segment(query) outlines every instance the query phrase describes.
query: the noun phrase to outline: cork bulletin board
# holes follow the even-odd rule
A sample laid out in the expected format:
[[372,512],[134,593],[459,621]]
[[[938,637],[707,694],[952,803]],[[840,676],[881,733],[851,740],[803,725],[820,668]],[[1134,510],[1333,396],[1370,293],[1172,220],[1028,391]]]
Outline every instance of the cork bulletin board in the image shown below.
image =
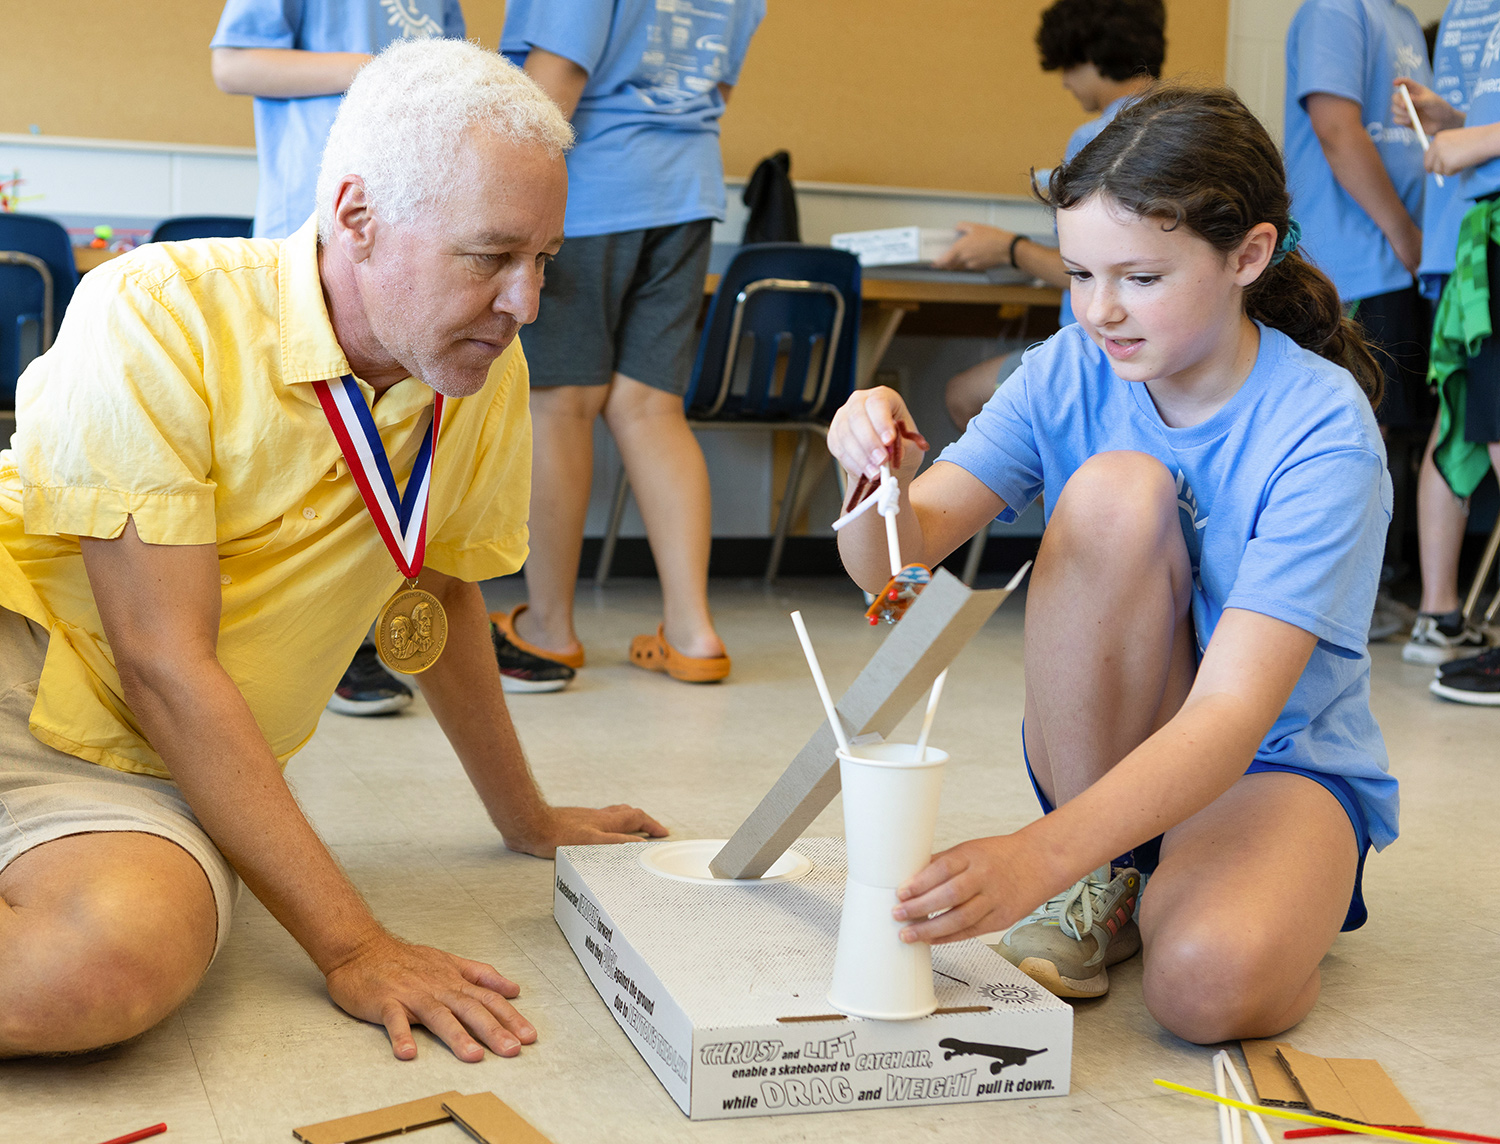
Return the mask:
[[[1028,168],[1055,163],[1068,133],[1087,117],[1052,74],[1039,70],[1033,39],[1043,0],[771,0],[768,15],[755,40],[722,129],[727,174],[745,176],[762,156],[781,148],[792,151],[797,179],[1023,194]],[[27,133],[34,124],[44,135],[254,146],[250,99],[221,94],[212,84],[208,46],[222,7],[222,0],[50,0],[45,4],[19,5],[6,24],[6,97],[0,101],[0,132]],[[1218,81],[1224,76],[1229,0],[1168,0],[1168,73]],[[504,0],[463,0],[471,36],[496,47],[504,17]]]

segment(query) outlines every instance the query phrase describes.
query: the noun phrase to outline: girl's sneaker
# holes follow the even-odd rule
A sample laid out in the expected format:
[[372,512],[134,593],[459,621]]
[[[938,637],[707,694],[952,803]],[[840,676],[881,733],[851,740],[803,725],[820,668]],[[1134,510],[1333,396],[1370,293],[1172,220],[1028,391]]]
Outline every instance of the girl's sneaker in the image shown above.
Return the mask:
[[1082,998],[1102,996],[1108,989],[1107,967],[1133,957],[1141,948],[1141,937],[1134,915],[1142,884],[1141,874],[1131,867],[1112,873],[1105,865],[1034,911],[1032,915],[1005,932],[995,950],[1056,996]]
[[1428,685],[1433,694],[1450,701],[1471,705],[1500,706],[1500,648],[1493,648],[1477,656],[1455,662],[1439,669],[1439,675]]
[[1410,637],[1402,652],[1404,662],[1437,666],[1462,657],[1471,656],[1485,648],[1487,643],[1484,633],[1477,627],[1466,623],[1460,609],[1445,614],[1419,613],[1413,626]]

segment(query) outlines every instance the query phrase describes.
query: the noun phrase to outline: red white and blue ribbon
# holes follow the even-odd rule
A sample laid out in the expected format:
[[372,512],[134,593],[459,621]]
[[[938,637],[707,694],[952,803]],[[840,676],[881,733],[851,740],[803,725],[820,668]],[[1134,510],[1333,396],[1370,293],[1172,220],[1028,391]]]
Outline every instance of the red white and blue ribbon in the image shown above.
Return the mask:
[[312,384],[370,515],[403,576],[414,580],[422,569],[425,553],[427,511],[432,463],[444,405],[443,395],[436,393],[431,422],[417,456],[403,496],[399,495],[391,467],[370,409],[353,377],[348,374],[336,381],[316,381]]

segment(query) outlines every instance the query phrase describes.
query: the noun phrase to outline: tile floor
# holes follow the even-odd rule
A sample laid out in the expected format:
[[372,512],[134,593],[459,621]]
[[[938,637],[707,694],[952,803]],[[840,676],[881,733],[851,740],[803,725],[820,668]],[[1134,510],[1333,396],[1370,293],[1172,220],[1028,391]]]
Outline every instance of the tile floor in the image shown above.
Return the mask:
[[[88,1144],[164,1119],[172,1142],[290,1142],[292,1127],[449,1089],[496,1091],[558,1144],[588,1141],[926,1141],[1214,1141],[1215,1112],[1150,1085],[1156,1076],[1209,1087],[1211,1052],[1163,1033],[1141,1006],[1139,961],[1117,968],[1108,998],[1077,1005],[1072,1093],[1044,1100],[690,1123],[669,1100],[591,988],[551,919],[551,864],[505,852],[433,720],[420,703],[398,717],[363,721],[330,714],[288,773],[307,812],[386,923],[398,933],[491,962],[518,981],[541,1040],[517,1059],[463,1065],[422,1031],[417,1062],[395,1062],[381,1029],[349,1020],[331,1005],[310,962],[250,895],[241,899],[231,940],[194,998],[160,1027],[114,1051],[67,1061],[0,1062],[0,1140],[7,1144]],[[1500,1134],[1500,734],[1500,712],[1442,704],[1424,690],[1431,671],[1402,665],[1395,641],[1375,648],[1374,703],[1404,788],[1404,836],[1366,871],[1371,924],[1338,940],[1326,962],[1323,1000],[1289,1039],[1311,1053],[1378,1058],[1430,1124]],[[628,638],[656,625],[655,583],[623,580],[580,598],[580,626],[592,663],[566,694],[513,697],[512,709],[541,784],[555,802],[634,802],[654,812],[679,836],[723,837],[739,823],[822,717],[785,613],[802,607],[835,690],[850,681],[882,636],[862,623],[857,596],[843,583],[714,584],[714,609],[737,664],[730,684],[696,689],[626,667]],[[1037,813],[1019,761],[1021,599],[1005,606],[965,651],[949,681],[934,740],[952,753],[937,844],[1018,828]],[[837,801],[809,833],[837,835],[842,825]],[[465,1139],[456,1125],[423,1130],[429,1144]],[[491,584],[496,606],[518,598],[519,584]]]

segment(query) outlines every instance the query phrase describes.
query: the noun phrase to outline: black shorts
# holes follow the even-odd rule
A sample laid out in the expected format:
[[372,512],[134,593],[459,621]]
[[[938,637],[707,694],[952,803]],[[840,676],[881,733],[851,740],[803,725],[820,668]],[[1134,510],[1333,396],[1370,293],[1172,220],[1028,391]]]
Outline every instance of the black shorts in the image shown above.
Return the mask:
[[686,392],[697,347],[697,319],[702,307],[711,240],[712,221],[707,219],[671,226],[568,239],[546,272],[537,321],[522,329],[521,340],[528,362],[532,388],[606,385],[615,372],[678,396]]
[[1464,438],[1468,443],[1487,444],[1500,441],[1500,247],[1491,241],[1486,252],[1490,287],[1490,313],[1493,330],[1497,332],[1482,342],[1476,355],[1468,359],[1464,419]]
[[1431,327],[1429,307],[1413,284],[1403,289],[1362,299],[1352,305],[1353,317],[1362,327],[1384,375],[1385,394],[1375,414],[1380,425],[1398,429],[1417,428],[1430,422],[1435,415],[1435,400],[1426,383]]

